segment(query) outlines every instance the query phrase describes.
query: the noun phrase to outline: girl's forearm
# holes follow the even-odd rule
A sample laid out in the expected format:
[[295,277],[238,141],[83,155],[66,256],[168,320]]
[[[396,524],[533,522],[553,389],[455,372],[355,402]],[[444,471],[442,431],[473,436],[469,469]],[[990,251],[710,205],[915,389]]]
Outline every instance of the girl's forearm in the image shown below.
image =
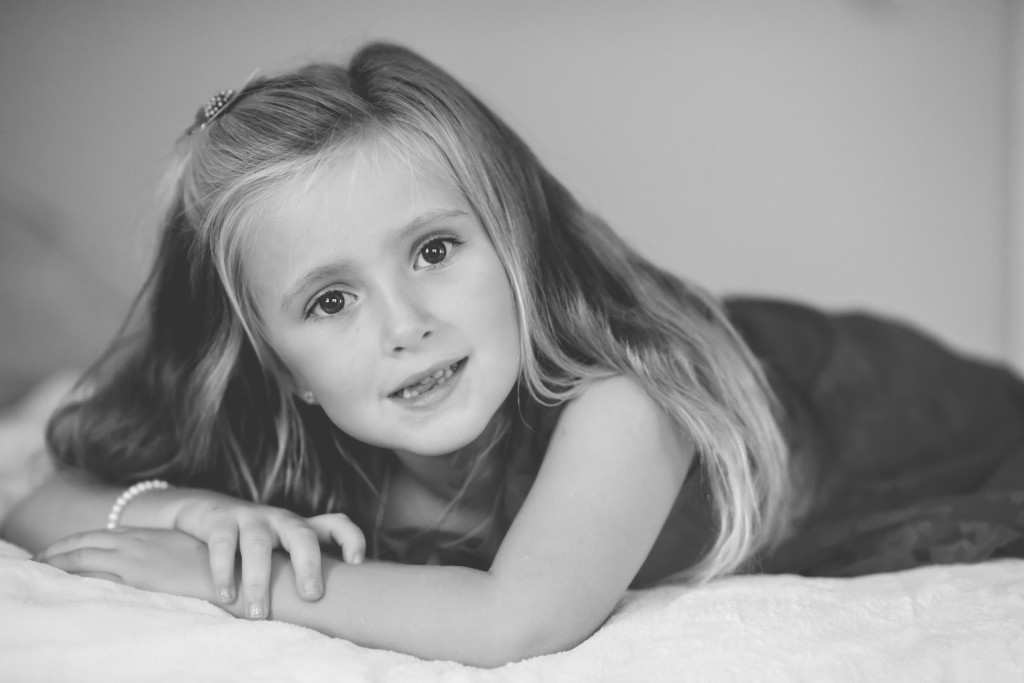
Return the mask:
[[[27,497],[12,508],[0,526],[0,536],[34,553],[41,551],[55,541],[75,533],[104,528],[109,513],[116,499],[124,491],[123,487],[105,485],[81,470],[63,470],[55,473]],[[121,525],[169,528],[173,522],[174,507],[171,503],[180,493],[154,490],[138,496],[125,507],[121,516]]]
[[[525,595],[488,572],[454,566],[418,566],[373,562],[350,566],[332,558],[324,557],[325,595],[317,602],[306,602],[297,596],[292,570],[286,556],[275,553],[270,618],[301,625],[369,647],[396,650],[429,659],[451,660],[472,665],[490,667],[571,647],[591,634],[570,634],[561,621],[534,596]],[[237,604],[231,611],[241,617],[245,606]]]

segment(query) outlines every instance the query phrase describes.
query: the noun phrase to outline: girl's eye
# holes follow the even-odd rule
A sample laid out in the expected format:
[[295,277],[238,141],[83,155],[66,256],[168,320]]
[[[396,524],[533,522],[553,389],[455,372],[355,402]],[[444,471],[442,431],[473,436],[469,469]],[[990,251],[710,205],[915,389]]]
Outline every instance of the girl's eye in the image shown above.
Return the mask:
[[415,267],[420,268],[427,268],[438,265],[445,261],[457,244],[455,240],[448,238],[435,238],[425,243],[420,249],[416,261]]
[[349,295],[340,290],[330,290],[325,292],[315,299],[313,304],[307,312],[307,317],[326,317],[339,313],[345,308]]

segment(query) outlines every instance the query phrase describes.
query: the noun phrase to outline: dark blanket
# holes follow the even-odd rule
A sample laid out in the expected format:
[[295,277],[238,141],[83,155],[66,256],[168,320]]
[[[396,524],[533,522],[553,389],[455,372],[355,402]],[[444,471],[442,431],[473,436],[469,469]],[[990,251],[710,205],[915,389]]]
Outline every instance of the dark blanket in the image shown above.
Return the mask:
[[804,482],[800,489],[813,495],[810,510],[789,542],[762,562],[764,571],[839,576],[898,570],[923,564],[973,562],[1000,556],[1024,556],[1024,383],[1006,369],[953,353],[935,340],[904,325],[863,314],[830,315],[791,303],[737,298],[728,302],[729,315],[765,367],[786,413],[787,429]]

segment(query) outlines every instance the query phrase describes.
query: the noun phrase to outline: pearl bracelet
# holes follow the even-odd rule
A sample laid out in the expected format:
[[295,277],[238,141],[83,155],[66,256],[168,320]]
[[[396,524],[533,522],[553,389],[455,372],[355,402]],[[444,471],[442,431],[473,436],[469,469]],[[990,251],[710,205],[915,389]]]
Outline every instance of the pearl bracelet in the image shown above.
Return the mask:
[[139,482],[126,489],[116,500],[108,516],[106,527],[107,530],[112,530],[118,527],[120,518],[123,511],[129,502],[139,495],[148,491],[156,489],[166,489],[170,486],[167,481],[156,479],[152,479]]

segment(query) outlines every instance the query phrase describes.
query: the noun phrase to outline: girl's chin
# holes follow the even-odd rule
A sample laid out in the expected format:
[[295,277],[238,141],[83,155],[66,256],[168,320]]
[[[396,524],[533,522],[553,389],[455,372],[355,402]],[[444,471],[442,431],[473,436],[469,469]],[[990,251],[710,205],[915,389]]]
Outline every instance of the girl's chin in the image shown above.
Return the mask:
[[446,433],[434,439],[426,438],[419,438],[410,443],[398,444],[393,443],[386,447],[400,457],[441,458],[453,456],[466,449],[482,448],[488,439],[490,422],[467,429],[459,434],[454,434],[449,426]]
[[486,447],[492,438],[495,430],[501,422],[498,418],[500,408],[489,416],[476,411],[463,411],[459,414],[450,414],[433,419],[410,423],[402,420],[394,421],[386,414],[380,424],[388,425],[378,430],[365,430],[360,433],[355,430],[343,430],[358,440],[371,446],[391,451],[400,457],[431,458],[441,458],[454,455],[463,450]]
[[452,456],[458,452],[471,445],[476,439],[476,437],[464,440],[446,440],[442,443],[432,444],[417,444],[411,447],[396,447],[386,446],[401,458],[405,457],[422,458],[442,458]]

